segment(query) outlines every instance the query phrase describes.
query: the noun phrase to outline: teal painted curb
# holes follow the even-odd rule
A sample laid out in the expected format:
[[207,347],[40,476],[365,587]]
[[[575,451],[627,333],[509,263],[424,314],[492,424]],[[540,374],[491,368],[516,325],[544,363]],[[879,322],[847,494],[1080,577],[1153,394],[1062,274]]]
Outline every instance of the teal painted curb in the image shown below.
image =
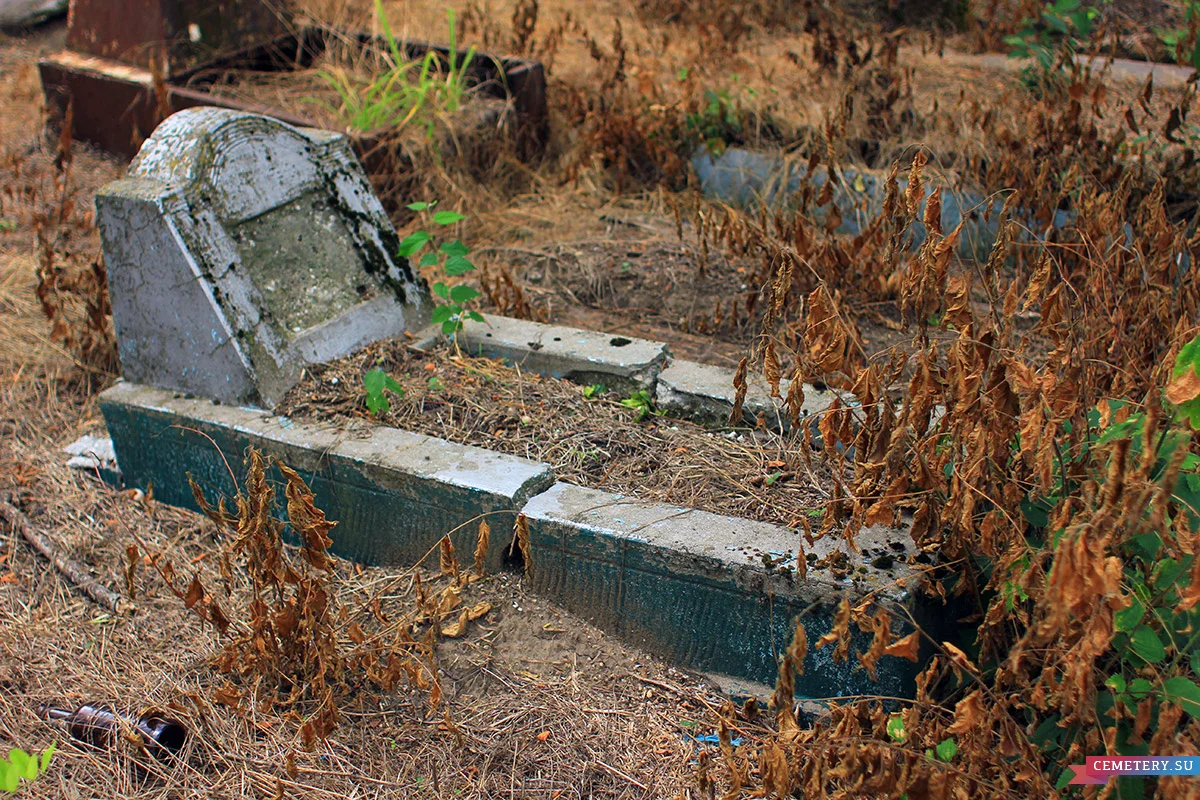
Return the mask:
[[232,496],[234,488],[229,468],[241,479],[245,451],[251,445],[295,468],[311,484],[318,506],[339,525],[331,532],[336,555],[368,564],[412,566],[452,528],[469,523],[453,537],[459,549],[472,554],[478,525],[470,522],[477,515],[498,512],[487,518],[494,532],[488,554],[488,567],[499,570],[518,510],[529,497],[554,482],[548,465],[380,426],[352,436],[300,425],[263,411],[218,405],[143,386],[121,383],[101,395],[99,401],[126,485],[153,490],[154,498],[170,505],[196,509],[186,476],[193,475],[213,503],[219,495]]
[[[855,695],[911,696],[919,664],[889,658],[882,660],[876,682],[858,665],[857,654],[867,649],[871,638],[852,625],[850,660],[834,663],[831,648],[815,649],[816,639],[830,631],[835,610],[843,596],[856,605],[867,600],[914,618],[929,631],[945,611],[926,612],[916,590],[924,577],[905,562],[915,549],[907,530],[878,526],[861,531],[844,579],[812,566],[803,582],[794,573],[803,538],[797,531],[774,525],[640,500],[556,482],[548,465],[381,426],[339,431],[298,423],[260,410],[231,407],[139,385],[120,383],[98,399],[127,485],[153,490],[156,500],[195,509],[186,475],[193,475],[211,500],[234,492],[230,469],[240,478],[245,450],[252,445],[294,468],[311,484],[319,507],[338,524],[332,532],[335,554],[364,563],[410,567],[433,549],[444,533],[468,523],[454,538],[461,553],[473,552],[477,515],[492,513],[488,568],[501,569],[518,510],[528,517],[531,588],[634,645],[678,665],[767,684],[775,681],[777,657],[790,643],[795,616],[803,618],[810,644],[805,674],[797,679],[797,694],[811,699]],[[819,560],[840,543],[822,539],[806,551]],[[895,561],[885,570],[869,566],[884,553]],[[897,623],[892,635],[905,636],[912,628]]]
[[[844,582],[813,568],[802,582],[791,572],[763,568],[763,553],[781,559],[783,568],[794,564],[801,535],[783,527],[649,502],[561,483],[532,498],[524,509],[530,533],[531,577],[534,589],[619,637],[673,663],[773,685],[777,674],[777,656],[790,644],[797,615],[803,620],[810,645],[803,676],[796,677],[797,694],[811,699],[859,694],[913,696],[918,664],[889,657],[879,663],[879,681],[871,680],[855,657],[869,648],[871,637],[853,625],[849,660],[835,664],[831,647],[815,649],[816,640],[831,630],[837,605],[845,595],[855,606],[871,595],[881,606],[920,614],[915,593],[896,584],[900,579],[915,587],[922,578],[901,561],[913,548],[906,531],[878,526],[864,530],[857,541],[863,549],[886,549],[899,558],[889,572],[868,567],[868,574]],[[808,550],[821,558],[833,550],[833,543],[821,540]],[[893,635],[902,637],[914,629],[910,625],[895,625]],[[860,555],[852,564],[869,563],[873,557]],[[906,544],[903,553],[890,546],[894,542]]]

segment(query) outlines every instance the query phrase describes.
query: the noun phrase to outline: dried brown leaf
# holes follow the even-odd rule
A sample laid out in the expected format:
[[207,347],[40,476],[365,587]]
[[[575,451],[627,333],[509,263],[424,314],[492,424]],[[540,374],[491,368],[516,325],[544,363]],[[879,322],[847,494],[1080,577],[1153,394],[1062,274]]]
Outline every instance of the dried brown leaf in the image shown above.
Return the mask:
[[480,521],[476,546],[474,554],[474,570],[476,574],[481,577],[485,574],[485,566],[490,537],[490,526],[486,519]]
[[734,378],[735,398],[728,422],[729,426],[740,426],[743,421],[743,407],[748,387],[747,378],[749,356],[744,356],[740,361],[736,370]]

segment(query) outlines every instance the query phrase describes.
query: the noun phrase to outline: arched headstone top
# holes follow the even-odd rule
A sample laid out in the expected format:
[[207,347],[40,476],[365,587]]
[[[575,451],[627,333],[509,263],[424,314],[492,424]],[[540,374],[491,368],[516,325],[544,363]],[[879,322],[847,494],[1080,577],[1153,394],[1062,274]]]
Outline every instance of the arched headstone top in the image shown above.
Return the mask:
[[323,180],[321,165],[331,145],[345,145],[344,137],[330,132],[297,128],[272,118],[222,108],[204,107],[180,111],[164,121],[144,144],[128,173],[181,187],[188,196],[202,196],[221,220],[238,223],[283,205],[320,186]]

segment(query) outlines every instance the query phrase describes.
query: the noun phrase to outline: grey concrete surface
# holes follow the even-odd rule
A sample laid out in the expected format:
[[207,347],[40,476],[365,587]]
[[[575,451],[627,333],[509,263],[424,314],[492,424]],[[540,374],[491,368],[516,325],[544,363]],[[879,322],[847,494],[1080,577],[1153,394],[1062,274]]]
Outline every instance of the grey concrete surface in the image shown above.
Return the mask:
[[155,498],[168,504],[196,508],[186,478],[192,474],[212,499],[235,492],[231,472],[240,476],[245,449],[251,445],[297,469],[313,488],[319,506],[338,524],[332,533],[335,553],[366,563],[409,566],[429,551],[444,534],[461,525],[455,544],[472,552],[480,514],[486,516],[495,531],[488,557],[491,568],[499,568],[517,510],[532,495],[552,484],[554,476],[546,464],[373,424],[350,432],[302,424],[255,409],[222,405],[151,387],[121,382],[100,395],[99,401],[126,485],[148,490],[152,485]]
[[485,314],[486,323],[468,322],[458,335],[460,348],[469,355],[506,359],[528,371],[569,380],[586,385],[599,384],[622,393],[638,390],[653,391],[656,378],[669,359],[669,349],[664,343],[594,331],[550,325]]
[[[675,360],[659,374],[656,389],[656,406],[671,416],[691,419],[706,425],[728,426],[736,394],[734,387],[735,370],[683,360]],[[769,386],[760,374],[747,375],[747,392],[744,402],[741,424],[755,426],[761,413],[771,430],[782,431],[791,429],[783,401],[790,389],[790,381],[784,380],[780,383],[781,399],[772,398]],[[806,384],[802,415],[815,421],[820,413],[828,409],[835,396],[833,392]]]
[[68,0],[0,0],[0,27],[6,27],[28,26],[38,24],[67,13],[68,5]]

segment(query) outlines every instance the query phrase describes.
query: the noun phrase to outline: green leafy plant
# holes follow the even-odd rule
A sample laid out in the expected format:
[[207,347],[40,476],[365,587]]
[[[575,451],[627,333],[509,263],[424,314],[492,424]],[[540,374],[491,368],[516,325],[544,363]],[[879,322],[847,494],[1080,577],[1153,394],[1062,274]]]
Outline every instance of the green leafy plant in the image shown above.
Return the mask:
[[[1122,565],[1122,586],[1129,604],[1113,613],[1114,633],[1106,663],[1107,677],[1096,699],[1097,717],[1116,725],[1115,749],[1121,755],[1142,756],[1150,754],[1142,735],[1147,728],[1153,731],[1165,703],[1175,704],[1192,717],[1200,718],[1200,599],[1184,593],[1197,556],[1167,545],[1163,532],[1181,525],[1194,534],[1200,530],[1200,456],[1190,450],[1194,430],[1200,430],[1200,340],[1198,336],[1180,350],[1164,397],[1175,414],[1168,429],[1147,435],[1148,414],[1123,401],[1108,400],[1108,420],[1121,419],[1107,424],[1095,408],[1089,413],[1087,430],[1079,453],[1059,459],[1054,492],[1048,497],[1031,498],[1022,508],[1031,527],[1031,545],[1044,533],[1048,541],[1057,542],[1064,531],[1045,529],[1048,511],[1081,489],[1068,475],[1082,476],[1081,467],[1107,468],[1117,446],[1126,441],[1128,457],[1149,464],[1148,479],[1155,484],[1167,483],[1171,496],[1170,515],[1156,523],[1147,514],[1133,534],[1116,549]],[[1079,725],[1060,727],[1061,713],[1046,717],[1030,739],[1058,761],[1080,735]],[[1005,590],[1007,607],[1028,597],[1015,586]],[[1071,776],[1067,771],[1060,782],[1060,789]]]
[[366,394],[366,404],[369,412],[376,416],[390,411],[391,405],[386,393],[390,391],[399,398],[404,398],[404,390],[398,382],[379,368],[375,368],[364,374],[363,383]]
[[1073,62],[1080,42],[1089,39],[1098,13],[1094,7],[1081,5],[1080,0],[1056,0],[1046,4],[1038,18],[1025,18],[1018,33],[1005,37],[1004,41],[1009,47],[1009,58],[1032,59],[1034,63],[1022,70],[1022,79],[1031,90],[1038,91],[1061,80],[1057,66],[1060,61]]
[[605,391],[605,387],[601,384],[593,384],[583,388],[582,391],[584,398],[591,399],[601,394]]
[[938,743],[935,749],[937,759],[943,762],[948,762],[952,760],[958,751],[957,743],[952,736]]
[[[428,245],[432,249],[420,257],[419,266],[424,267],[438,266],[447,277],[460,277],[475,270],[475,266],[469,259],[470,249],[458,239],[442,242],[433,248],[434,237],[426,229],[419,229],[408,236],[400,243],[399,256],[412,259]],[[443,333],[451,337],[462,329],[465,318],[484,323],[483,316],[468,306],[481,295],[477,290],[464,284],[451,286],[443,281],[437,281],[431,287],[432,293],[443,301],[437,304],[432,312],[431,321],[442,326]],[[466,219],[465,215],[450,211],[434,211],[435,201],[430,203],[420,202],[409,204],[408,208],[423,215],[427,221],[439,226],[449,226]]]
[[14,793],[20,784],[21,780],[32,781],[47,771],[52,757],[57,745],[51,744],[39,756],[31,755],[20,749],[14,749],[9,752],[7,760],[0,758],[0,791],[8,793]]
[[632,409],[636,411],[635,422],[640,422],[652,414],[662,416],[664,412],[659,411],[655,409],[652,396],[646,390],[638,390],[633,392],[630,396],[620,401],[622,405]]
[[1156,32],[1160,40],[1173,54],[1177,63],[1191,66],[1196,69],[1200,69],[1200,0],[1188,0],[1185,6],[1183,27],[1175,29],[1157,29]]
[[332,66],[321,69],[317,74],[338,96],[340,105],[336,108],[316,100],[310,101],[324,106],[349,128],[365,132],[386,128],[397,130],[417,120],[425,122],[427,137],[432,138],[434,118],[438,113],[454,113],[462,107],[469,93],[468,72],[477,51],[472,46],[460,61],[457,46],[455,18],[453,10],[447,10],[449,30],[448,56],[444,66],[438,52],[429,49],[421,59],[408,60],[401,45],[394,36],[380,0],[375,0],[376,11],[388,49],[384,57],[387,65],[382,73],[365,78],[343,68]]
[[703,97],[704,102],[697,110],[687,115],[685,123],[686,130],[693,137],[703,142],[710,151],[716,154],[723,152],[728,143],[736,141],[742,133],[741,115],[736,102],[725,89],[705,91]]

